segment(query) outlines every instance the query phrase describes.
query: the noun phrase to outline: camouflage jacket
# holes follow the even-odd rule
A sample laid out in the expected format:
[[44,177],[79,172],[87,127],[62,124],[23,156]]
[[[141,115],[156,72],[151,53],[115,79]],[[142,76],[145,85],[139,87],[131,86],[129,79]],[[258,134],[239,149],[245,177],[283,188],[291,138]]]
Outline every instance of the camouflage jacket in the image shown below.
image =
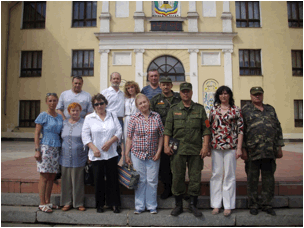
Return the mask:
[[204,106],[201,105],[192,101],[190,106],[188,110],[184,107],[183,101],[179,102],[179,103],[172,105],[167,115],[164,134],[174,138],[180,140],[180,144],[177,153],[181,155],[199,155],[203,142],[202,137],[205,135],[211,135],[209,128],[209,122],[205,111]]
[[173,95],[169,100],[161,93],[154,96],[150,101],[151,106],[151,110],[156,112],[160,114],[163,125],[165,126],[166,117],[171,105],[175,104],[180,102],[181,100],[179,93],[176,93],[172,91]]
[[245,129],[244,134],[244,142],[243,147],[245,147],[247,151],[249,160],[257,160],[265,158],[270,158],[274,160],[276,155],[278,146],[284,146],[281,126],[276,114],[275,109],[271,105],[263,104],[264,110],[262,112],[251,103],[246,105],[242,108],[242,112],[244,121],[244,125]]

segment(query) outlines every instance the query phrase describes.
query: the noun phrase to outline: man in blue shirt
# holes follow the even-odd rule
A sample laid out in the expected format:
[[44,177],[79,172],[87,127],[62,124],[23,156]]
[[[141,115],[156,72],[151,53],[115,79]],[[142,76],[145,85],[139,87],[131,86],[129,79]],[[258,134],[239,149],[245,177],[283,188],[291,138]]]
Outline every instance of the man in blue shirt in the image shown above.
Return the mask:
[[142,89],[141,93],[142,93],[147,96],[150,101],[155,95],[156,95],[162,92],[161,88],[159,86],[159,74],[157,70],[156,69],[152,69],[148,71],[148,79],[150,83],[151,84],[146,86]]

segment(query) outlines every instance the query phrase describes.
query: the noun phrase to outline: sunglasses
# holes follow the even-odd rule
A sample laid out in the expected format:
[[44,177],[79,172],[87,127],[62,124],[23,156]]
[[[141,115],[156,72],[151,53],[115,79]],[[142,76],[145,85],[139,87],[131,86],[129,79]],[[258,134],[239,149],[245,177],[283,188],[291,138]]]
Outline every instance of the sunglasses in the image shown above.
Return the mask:
[[46,96],[57,96],[57,94],[55,93],[47,93]]
[[101,102],[99,103],[95,103],[94,106],[96,107],[100,105],[101,105],[101,106],[105,104],[105,102]]

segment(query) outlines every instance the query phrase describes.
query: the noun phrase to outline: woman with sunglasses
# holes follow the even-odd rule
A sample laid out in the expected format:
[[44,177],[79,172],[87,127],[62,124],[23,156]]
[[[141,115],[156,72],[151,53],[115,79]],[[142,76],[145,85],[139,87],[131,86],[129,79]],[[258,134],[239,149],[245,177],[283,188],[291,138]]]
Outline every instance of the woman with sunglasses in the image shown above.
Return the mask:
[[102,214],[105,200],[108,206],[113,208],[114,213],[120,213],[119,205],[121,204],[120,199],[120,195],[118,177],[117,161],[118,157],[117,149],[117,142],[120,138],[122,134],[122,129],[116,114],[105,110],[108,102],[102,94],[98,93],[92,97],[92,105],[94,109],[93,113],[86,116],[85,119],[82,130],[82,138],[83,144],[89,146],[89,160],[92,161],[95,189],[95,197],[97,212]]
[[[45,100],[48,107],[47,111],[39,114],[35,121],[36,125],[34,141],[35,143],[35,154],[34,156],[37,162],[37,170],[40,174],[39,185],[38,184],[40,201],[39,210],[48,213],[52,212],[52,209],[59,209],[59,207],[50,203],[51,191],[52,191],[53,183],[56,174],[59,170],[59,164],[58,160],[61,147],[61,143],[60,134],[62,129],[63,123],[63,119],[61,115],[56,112],[56,108],[58,101],[58,97],[56,93],[48,93]],[[41,141],[39,140],[40,134],[42,132],[42,137]]]

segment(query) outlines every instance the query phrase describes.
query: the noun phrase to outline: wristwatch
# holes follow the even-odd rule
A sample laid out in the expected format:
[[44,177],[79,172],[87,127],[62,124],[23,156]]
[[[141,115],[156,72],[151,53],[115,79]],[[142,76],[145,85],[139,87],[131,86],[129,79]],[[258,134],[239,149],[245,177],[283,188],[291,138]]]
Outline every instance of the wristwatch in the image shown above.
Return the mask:
[[35,148],[35,151],[39,151],[39,148]]

